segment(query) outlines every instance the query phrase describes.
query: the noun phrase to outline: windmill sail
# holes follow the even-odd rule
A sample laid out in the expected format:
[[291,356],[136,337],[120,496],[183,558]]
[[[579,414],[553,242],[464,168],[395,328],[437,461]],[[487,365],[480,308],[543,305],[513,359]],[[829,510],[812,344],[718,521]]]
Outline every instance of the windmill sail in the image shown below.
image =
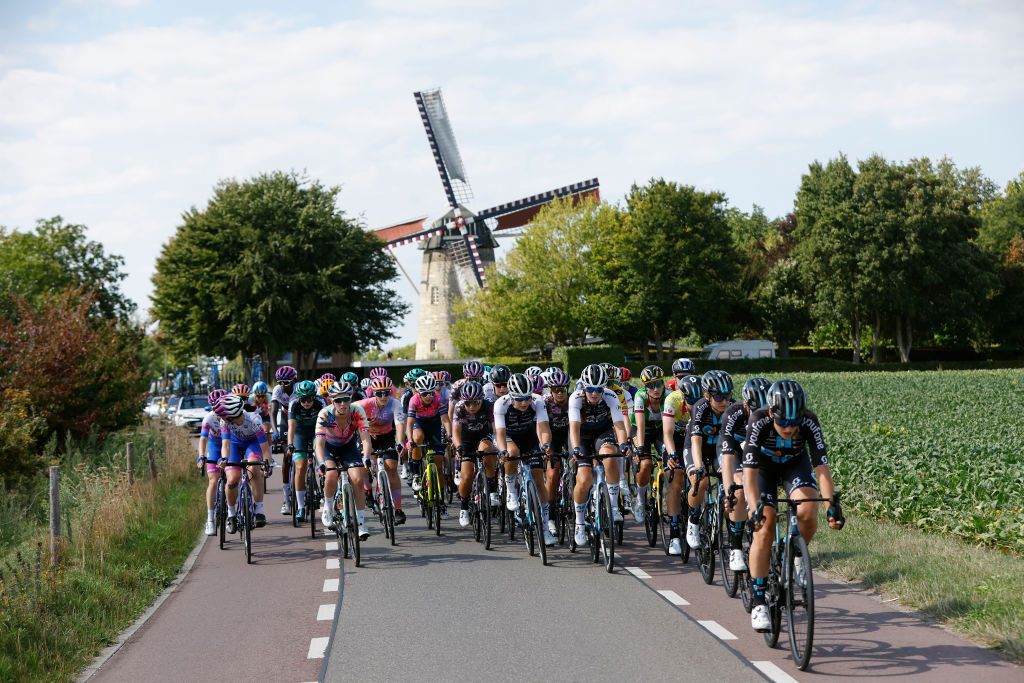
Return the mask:
[[444,103],[440,88],[414,93],[421,117],[450,206],[455,209],[459,203],[468,203],[473,197],[467,175]]

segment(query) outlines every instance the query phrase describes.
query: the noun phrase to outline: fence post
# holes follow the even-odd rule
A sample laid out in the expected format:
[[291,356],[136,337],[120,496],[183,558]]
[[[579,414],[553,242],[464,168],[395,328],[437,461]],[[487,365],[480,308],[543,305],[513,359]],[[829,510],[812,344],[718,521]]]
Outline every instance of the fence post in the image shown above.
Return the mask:
[[59,466],[50,466],[49,471],[49,511],[50,533],[50,566],[57,566],[60,560],[61,544],[61,518],[59,489],[60,471]]
[[126,463],[129,487],[134,484],[134,455],[133,442],[128,442],[126,446]]
[[147,457],[149,466],[150,474],[151,479],[155,480],[157,477],[157,465],[155,459],[154,451],[152,447],[147,448]]

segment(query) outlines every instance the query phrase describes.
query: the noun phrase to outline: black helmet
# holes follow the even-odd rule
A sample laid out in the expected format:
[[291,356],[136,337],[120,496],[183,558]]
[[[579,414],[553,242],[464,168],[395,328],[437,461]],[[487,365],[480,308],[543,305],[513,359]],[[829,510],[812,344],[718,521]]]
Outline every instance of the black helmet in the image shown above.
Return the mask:
[[701,387],[703,392],[711,394],[731,394],[734,387],[732,378],[727,372],[720,370],[711,370],[703,374],[701,381]]
[[496,365],[492,368],[490,378],[492,383],[508,383],[509,380],[512,374],[510,368],[505,365]]
[[780,379],[770,386],[767,393],[767,403],[772,418],[778,422],[796,424],[803,416],[806,410],[806,397],[802,386],[794,380],[788,379]]
[[692,361],[688,358],[678,358],[672,363],[671,370],[673,375],[678,375],[686,373],[695,373],[695,367]]
[[742,390],[742,397],[744,401],[751,410],[756,410],[767,404],[767,392],[771,385],[771,381],[766,378],[760,377],[756,377],[747,380],[744,384]]
[[690,405],[701,399],[701,384],[699,378],[695,375],[690,375],[680,379],[678,383],[678,389],[683,395],[685,401]]

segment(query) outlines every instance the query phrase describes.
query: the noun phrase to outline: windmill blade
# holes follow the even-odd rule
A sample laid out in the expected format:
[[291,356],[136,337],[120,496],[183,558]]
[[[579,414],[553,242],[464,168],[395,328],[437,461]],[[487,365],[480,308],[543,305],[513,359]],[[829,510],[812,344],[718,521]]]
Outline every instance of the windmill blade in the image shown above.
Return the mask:
[[529,223],[544,205],[559,198],[571,196],[575,204],[588,196],[600,199],[599,190],[599,182],[597,178],[591,179],[513,201],[477,213],[477,220],[495,219],[497,223],[494,231],[521,227]]
[[454,134],[444,103],[440,88],[413,92],[449,205],[454,209],[458,209],[460,203],[468,203],[473,197],[472,193]]
[[395,246],[406,243],[405,239],[411,236],[422,232],[426,230],[425,223],[428,217],[424,216],[419,218],[380,228],[374,229],[373,233],[382,240],[389,246]]

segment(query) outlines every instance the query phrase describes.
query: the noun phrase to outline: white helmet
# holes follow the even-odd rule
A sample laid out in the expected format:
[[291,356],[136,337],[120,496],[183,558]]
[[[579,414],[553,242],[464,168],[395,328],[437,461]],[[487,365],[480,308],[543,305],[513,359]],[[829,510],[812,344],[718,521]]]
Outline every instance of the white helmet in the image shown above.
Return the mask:
[[608,376],[605,370],[601,365],[596,364],[592,364],[584,368],[580,378],[584,386],[604,387],[608,380]]
[[516,373],[511,376],[508,385],[509,393],[513,399],[522,399],[530,397],[533,392],[533,383],[532,378],[522,373]]
[[414,387],[417,393],[432,393],[436,391],[438,386],[437,381],[432,375],[428,374],[422,376],[416,380]]

